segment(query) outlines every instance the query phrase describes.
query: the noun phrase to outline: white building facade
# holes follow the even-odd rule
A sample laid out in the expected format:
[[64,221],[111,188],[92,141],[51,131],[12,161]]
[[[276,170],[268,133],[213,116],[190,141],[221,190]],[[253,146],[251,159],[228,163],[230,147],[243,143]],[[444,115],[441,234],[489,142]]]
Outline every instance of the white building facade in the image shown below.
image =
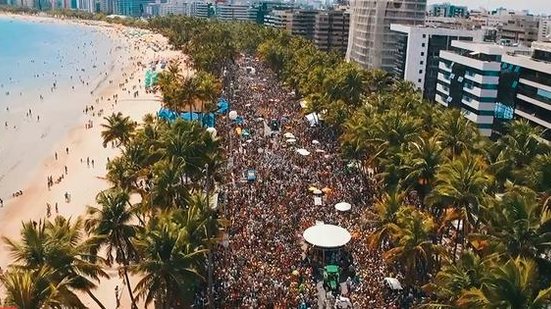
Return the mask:
[[503,46],[490,43],[482,43],[458,41],[453,41],[452,46],[457,48],[459,52],[447,51],[441,51],[437,87],[435,100],[444,106],[460,108],[465,117],[476,124],[483,136],[491,136],[497,98],[501,67],[501,59],[504,54],[527,49],[520,47]]
[[418,89],[422,91],[425,97],[430,100],[435,100],[436,84],[438,73],[440,51],[452,49],[451,42],[455,40],[468,41],[483,41],[485,30],[448,29],[444,28],[432,28],[432,27],[391,24],[391,30],[398,34],[397,41],[397,48],[395,54],[395,60],[394,73],[403,79],[412,82]]

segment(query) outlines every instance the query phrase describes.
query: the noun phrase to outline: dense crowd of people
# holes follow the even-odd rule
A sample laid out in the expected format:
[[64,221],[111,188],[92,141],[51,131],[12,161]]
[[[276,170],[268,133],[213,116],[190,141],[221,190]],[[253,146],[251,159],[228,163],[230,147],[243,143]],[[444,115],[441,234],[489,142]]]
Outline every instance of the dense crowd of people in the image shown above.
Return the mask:
[[[215,296],[218,308],[325,308],[331,306],[330,300],[338,297],[337,293],[347,294],[355,308],[397,308],[385,294],[384,277],[388,275],[380,253],[367,247],[366,237],[369,230],[366,226],[365,214],[376,193],[374,182],[341,158],[338,152],[338,142],[332,131],[308,122],[295,94],[284,89],[271,70],[258,60],[245,57],[239,60],[233,76],[236,91],[234,95],[226,93],[230,100],[230,110],[238,112],[237,120],[222,119],[218,121],[219,132],[224,132],[224,143],[229,157],[228,172],[232,178],[225,192],[225,213],[230,222],[226,242],[215,252]],[[324,280],[320,269],[324,266],[318,250],[307,244],[302,237],[304,229],[321,222],[345,227],[352,234],[352,239],[338,255],[351,257],[340,261],[330,261],[341,265],[340,284],[349,287],[328,295],[320,286]],[[338,212],[333,205],[343,201],[353,205],[349,212]],[[315,205],[313,187],[323,191],[322,205]],[[310,154],[300,154],[295,150],[304,148]],[[289,142],[284,133],[291,133],[293,137]]]

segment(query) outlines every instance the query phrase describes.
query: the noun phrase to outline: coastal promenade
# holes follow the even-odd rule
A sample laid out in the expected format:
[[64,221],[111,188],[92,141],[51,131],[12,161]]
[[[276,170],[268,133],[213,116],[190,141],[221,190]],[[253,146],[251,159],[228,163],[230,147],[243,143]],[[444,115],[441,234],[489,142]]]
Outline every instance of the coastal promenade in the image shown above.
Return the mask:
[[[96,195],[102,190],[107,189],[109,185],[105,178],[107,161],[120,153],[120,149],[110,147],[102,148],[101,125],[105,121],[102,117],[120,112],[138,122],[148,113],[154,114],[160,108],[160,97],[151,93],[146,93],[143,88],[145,72],[151,63],[161,60],[183,59],[181,52],[171,50],[166,38],[148,31],[91,21],[62,21],[49,18],[23,16],[18,18],[31,19],[46,22],[77,23],[84,24],[108,35],[121,52],[117,54],[115,69],[107,74],[104,83],[98,86],[85,102],[78,102],[82,107],[82,113],[76,126],[68,127],[64,136],[53,144],[48,154],[39,160],[36,167],[31,172],[32,180],[21,187],[22,195],[15,197],[2,197],[4,205],[0,209],[0,236],[18,240],[22,221],[39,220],[47,217],[47,205],[51,206],[51,216],[58,214],[68,217],[76,217],[84,214],[87,205],[95,205]],[[110,280],[102,280],[98,288],[94,293],[107,308],[116,308],[115,287],[126,289],[119,277],[117,269],[114,267],[108,271]],[[3,248],[0,252],[0,267],[4,270],[11,261],[8,251]],[[91,308],[98,307],[87,295],[81,295],[82,302]],[[127,293],[121,293],[121,308],[130,308]],[[49,176],[54,181],[52,186],[47,185]],[[4,297],[0,286],[0,298]],[[66,193],[70,198],[66,200]]]

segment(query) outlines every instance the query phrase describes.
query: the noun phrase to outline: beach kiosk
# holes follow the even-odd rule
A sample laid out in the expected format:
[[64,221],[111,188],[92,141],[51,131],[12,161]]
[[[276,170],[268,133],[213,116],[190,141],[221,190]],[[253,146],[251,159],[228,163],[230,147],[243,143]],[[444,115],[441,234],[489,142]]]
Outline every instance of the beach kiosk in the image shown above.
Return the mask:
[[316,249],[322,252],[324,263],[326,259],[326,252],[331,251],[339,250],[351,240],[351,234],[345,229],[339,226],[334,225],[330,224],[322,224],[317,224],[306,229],[303,233],[303,237],[306,242],[310,244]]

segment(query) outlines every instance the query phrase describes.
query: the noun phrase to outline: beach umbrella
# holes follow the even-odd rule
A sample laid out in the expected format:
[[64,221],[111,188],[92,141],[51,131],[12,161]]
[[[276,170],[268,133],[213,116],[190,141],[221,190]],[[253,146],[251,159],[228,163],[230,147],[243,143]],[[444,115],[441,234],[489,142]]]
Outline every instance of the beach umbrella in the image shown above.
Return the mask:
[[286,138],[291,139],[296,137],[291,133],[289,132],[286,132],[283,136]]
[[317,189],[311,192],[315,195],[320,195],[324,193],[321,191],[321,190]]
[[290,138],[286,140],[286,142],[291,144],[296,142],[296,139],[292,138]]
[[327,194],[333,191],[332,190],[332,189],[328,187],[323,187],[325,188],[321,189],[322,192]]
[[205,130],[209,133],[210,133],[211,137],[214,138],[215,138],[217,134],[217,130],[213,127],[210,127]]
[[340,202],[336,204],[335,203],[335,208],[339,211],[346,212],[344,211],[349,211],[351,208],[351,204],[346,202]]
[[325,151],[321,149],[316,149],[315,152],[320,153],[324,153]]
[[312,140],[312,144],[319,144],[321,143],[317,140]]
[[233,121],[234,120],[236,119],[238,115],[236,111],[234,110],[233,110],[229,112],[229,119]]
[[307,156],[310,155],[310,152],[307,150],[303,148],[299,148],[301,149],[297,149],[296,152],[303,156]]
[[318,190],[320,190],[318,188],[314,186],[311,186],[307,189],[311,192]]

